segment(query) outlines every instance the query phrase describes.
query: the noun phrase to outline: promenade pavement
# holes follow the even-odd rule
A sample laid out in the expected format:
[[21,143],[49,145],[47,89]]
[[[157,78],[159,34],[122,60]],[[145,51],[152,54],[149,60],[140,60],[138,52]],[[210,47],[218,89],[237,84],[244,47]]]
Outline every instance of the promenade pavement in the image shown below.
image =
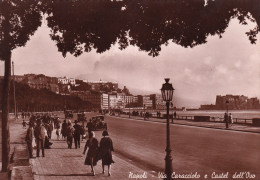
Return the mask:
[[[230,125],[228,129],[226,129],[226,126],[224,122],[216,122],[212,121],[208,122],[196,122],[192,120],[186,120],[174,119],[172,123],[170,118],[170,123],[174,124],[179,125],[194,126],[199,127],[210,128],[226,130],[238,131],[256,133],[260,133],[260,127],[250,126],[252,125],[238,124],[234,124]],[[145,119],[145,121],[150,121],[157,122],[166,123],[166,119],[162,119],[151,117],[153,118]],[[139,116],[130,116],[130,119],[140,120],[144,121],[144,118]],[[120,115],[120,117],[129,119],[129,115]]]
[[[31,171],[32,170],[28,169],[29,163],[29,159],[25,142],[25,137],[26,129],[22,127],[22,120],[20,119],[15,120],[13,117],[10,117],[9,122],[10,142],[10,153],[11,157],[10,168],[11,170],[16,169],[18,168],[16,167],[22,167],[23,170],[19,173],[23,172],[23,177],[29,176],[27,175],[31,173]],[[0,180],[7,180],[10,176],[11,175],[7,172],[0,172]],[[2,143],[1,143],[0,144],[0,169],[2,169],[2,161],[1,163],[2,157]],[[0,134],[0,142],[2,141],[1,132]]]
[[[115,152],[113,155],[113,159],[116,163],[112,164],[111,172],[111,176],[108,176],[107,165],[105,168],[105,172],[106,173],[102,174],[102,170],[101,161],[98,161],[97,166],[95,166],[95,176],[92,175],[90,166],[84,165],[85,155],[83,155],[83,152],[86,140],[81,141],[81,147],[77,149],[73,148],[68,150],[67,143],[63,140],[57,140],[56,136],[53,131],[53,140],[50,142],[53,142],[51,149],[45,149],[45,157],[39,157],[30,159],[30,163],[32,166],[33,178],[36,180],[59,180],[57,179],[67,180],[71,179],[76,180],[85,179],[83,180],[94,179],[107,179],[120,180],[133,178],[135,174],[142,175],[146,173],[148,179],[158,179],[157,175],[150,174],[139,168],[135,166],[128,160],[121,157]],[[96,138],[100,141],[102,131],[96,131]],[[33,155],[35,156],[36,151]],[[131,177],[131,172],[133,174]]]

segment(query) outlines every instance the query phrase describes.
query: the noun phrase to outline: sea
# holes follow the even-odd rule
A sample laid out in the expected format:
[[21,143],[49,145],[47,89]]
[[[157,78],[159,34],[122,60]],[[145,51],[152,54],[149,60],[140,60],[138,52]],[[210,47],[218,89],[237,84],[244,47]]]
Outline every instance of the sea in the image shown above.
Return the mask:
[[[192,110],[188,111],[176,111],[176,114],[182,116],[206,116],[222,118],[224,117],[225,110]],[[260,110],[229,110],[228,113],[231,113],[233,118],[246,119],[260,118]],[[170,110],[170,114],[174,113],[172,112],[174,111]]]
[[[177,116],[208,116],[218,118],[223,118],[226,111],[227,110],[188,110],[184,111],[178,110],[176,112]],[[260,109],[258,110],[229,110],[228,113],[231,113],[233,118],[243,119],[247,119],[260,118]],[[156,116],[156,113],[159,111],[162,113],[160,114],[166,114],[166,110],[149,110],[145,110],[147,113],[147,111],[153,114],[153,116]],[[170,115],[174,113],[175,110],[170,109],[169,113]],[[139,109],[136,111],[143,112],[143,109]],[[127,108],[126,110],[125,108],[125,112],[128,112]]]

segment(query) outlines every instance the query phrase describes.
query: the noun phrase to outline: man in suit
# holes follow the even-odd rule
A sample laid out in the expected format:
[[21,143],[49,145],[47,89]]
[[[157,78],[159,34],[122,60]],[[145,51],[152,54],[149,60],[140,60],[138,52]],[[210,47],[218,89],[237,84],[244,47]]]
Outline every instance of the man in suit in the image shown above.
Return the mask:
[[45,129],[43,125],[42,126],[42,122],[41,119],[38,119],[37,121],[37,125],[36,125],[34,133],[36,141],[37,153],[37,157],[39,157],[40,149],[42,150],[42,157],[44,157],[44,149],[45,133]]
[[33,123],[29,123],[29,126],[27,130],[26,136],[26,140],[29,154],[30,158],[33,158],[33,149],[32,145],[33,137]]

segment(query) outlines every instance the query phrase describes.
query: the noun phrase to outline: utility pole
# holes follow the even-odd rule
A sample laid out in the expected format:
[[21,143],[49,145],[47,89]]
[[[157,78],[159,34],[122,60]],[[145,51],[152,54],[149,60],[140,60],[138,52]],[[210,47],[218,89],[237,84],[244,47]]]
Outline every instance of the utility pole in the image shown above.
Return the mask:
[[17,113],[16,104],[16,100],[15,87],[15,82],[14,69],[14,63],[12,60],[13,77],[13,83],[14,97],[14,107],[15,121],[17,118]]

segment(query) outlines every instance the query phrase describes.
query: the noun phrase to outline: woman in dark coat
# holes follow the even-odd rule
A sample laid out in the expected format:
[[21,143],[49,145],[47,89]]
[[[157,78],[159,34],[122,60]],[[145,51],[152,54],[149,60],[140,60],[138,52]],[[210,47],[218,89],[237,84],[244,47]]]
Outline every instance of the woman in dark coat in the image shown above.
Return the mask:
[[67,123],[65,119],[63,123],[62,122],[62,126],[61,133],[63,138],[66,138],[67,136],[67,132],[66,134],[68,124]]
[[84,155],[88,147],[87,157],[86,155],[85,163],[83,164],[87,165],[90,165],[91,167],[91,173],[92,171],[93,175],[95,175],[94,166],[96,166],[97,162],[97,158],[95,157],[97,157],[98,145],[98,141],[95,137],[95,135],[93,131],[91,131],[89,137],[89,138],[86,143],[85,146],[83,153]]
[[112,158],[112,151],[114,151],[113,146],[113,145],[112,141],[110,137],[108,137],[108,133],[105,129],[105,132],[104,130],[102,134],[103,136],[103,137],[100,142],[100,153],[102,161],[102,169],[104,174],[105,170],[104,172],[104,166],[107,165],[108,167],[108,175],[111,176],[111,171],[110,173],[111,167],[111,163],[115,163],[114,162]]

